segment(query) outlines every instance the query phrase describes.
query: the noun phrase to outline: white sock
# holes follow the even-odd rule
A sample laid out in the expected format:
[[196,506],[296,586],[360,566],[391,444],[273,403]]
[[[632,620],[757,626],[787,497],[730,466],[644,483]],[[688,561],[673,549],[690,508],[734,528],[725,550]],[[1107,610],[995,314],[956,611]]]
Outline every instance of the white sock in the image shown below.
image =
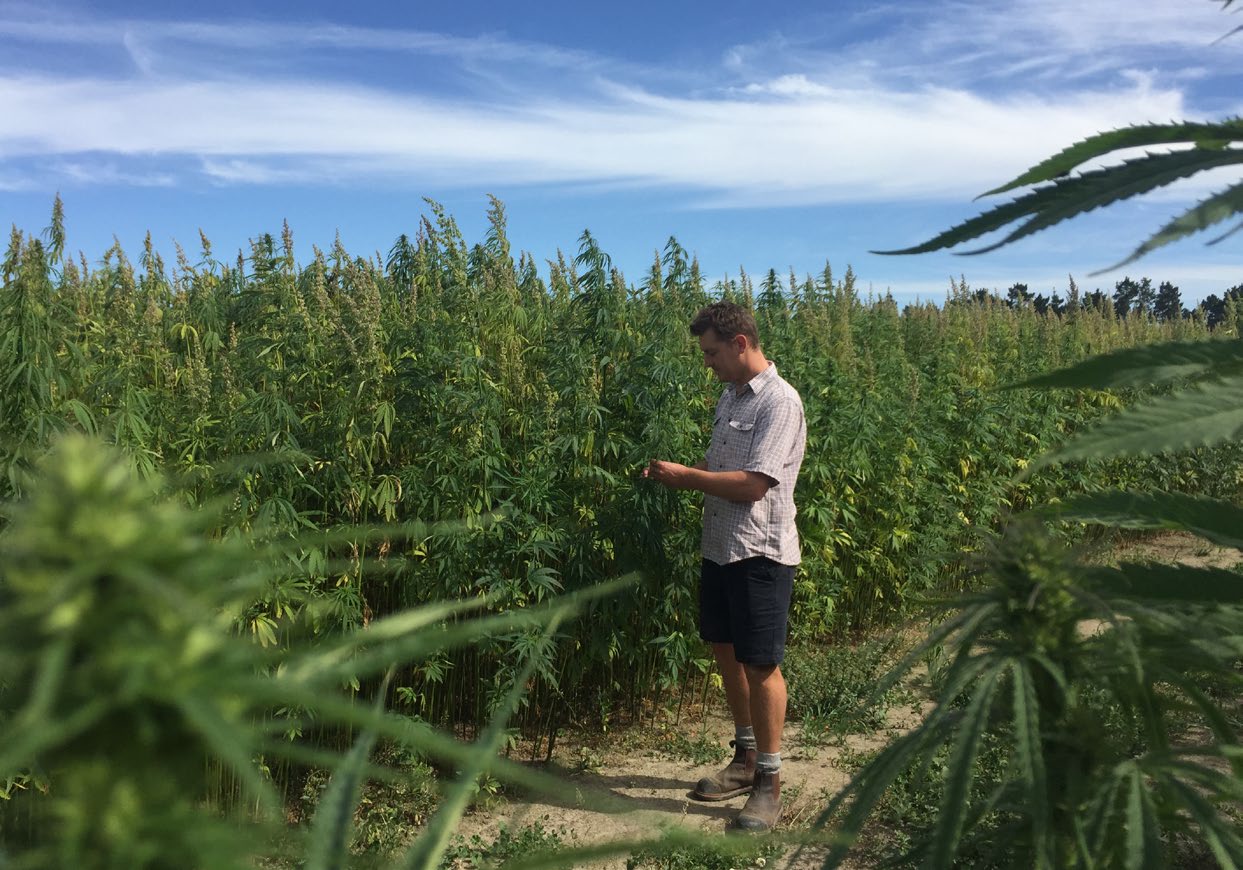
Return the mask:
[[769,773],[773,773],[779,771],[781,767],[781,755],[779,751],[772,753],[757,753],[757,770]]

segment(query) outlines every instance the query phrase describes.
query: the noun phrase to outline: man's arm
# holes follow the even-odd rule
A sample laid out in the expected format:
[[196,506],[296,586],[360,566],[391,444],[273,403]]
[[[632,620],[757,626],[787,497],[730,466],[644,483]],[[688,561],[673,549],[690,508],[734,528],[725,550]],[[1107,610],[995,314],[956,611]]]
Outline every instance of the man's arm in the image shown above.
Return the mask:
[[703,463],[690,467],[666,461],[653,460],[643,474],[672,489],[693,489],[734,502],[752,502],[761,500],[775,481],[760,472],[746,471],[708,471]]

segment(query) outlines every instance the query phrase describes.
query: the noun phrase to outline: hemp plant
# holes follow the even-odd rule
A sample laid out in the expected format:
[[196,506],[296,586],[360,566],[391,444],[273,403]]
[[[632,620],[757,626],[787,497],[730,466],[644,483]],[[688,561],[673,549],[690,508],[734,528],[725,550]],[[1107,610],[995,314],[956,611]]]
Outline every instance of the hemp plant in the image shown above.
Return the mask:
[[[983,587],[944,604],[948,615],[885,682],[899,680],[924,652],[942,645],[951,658],[932,713],[863,768],[825,813],[855,835],[890,785],[912,768],[921,776],[944,764],[940,806],[930,830],[917,835],[904,859],[934,868],[951,867],[967,859],[966,840],[970,831],[972,858],[994,864],[1030,863],[1038,867],[1164,867],[1178,842],[1194,842],[1223,868],[1243,865],[1243,842],[1234,813],[1243,797],[1243,752],[1235,704],[1243,686],[1243,577],[1236,571],[1179,565],[1124,564],[1116,569],[1084,568],[1048,536],[1015,523],[987,564]],[[1010,381],[1022,390],[1140,391],[1141,399],[1043,454],[1020,475],[1074,461],[1148,457],[1169,462],[1181,453],[1236,444],[1243,433],[1243,341],[1236,336],[1218,342],[1175,341],[1116,351],[1047,374]],[[1088,211],[1216,167],[1243,163],[1237,144],[1243,127],[1234,121],[1150,125],[1105,133],[1070,147],[992,193],[1049,182],[921,245],[892,253],[918,253],[949,246],[1025,220],[986,252]],[[1034,518],[1136,529],[1178,529],[1238,548],[1241,512],[1233,500],[1149,490],[1105,489],[1038,504]],[[1243,213],[1243,184],[1237,183],[1185,212],[1138,246],[1124,264],[1177,239]],[[1124,147],[1190,144],[1073,176],[1076,166]],[[976,763],[987,740],[1010,747],[1001,769],[982,777]],[[1130,728],[1109,728],[1110,715],[1129,721]],[[839,862],[847,850],[839,846],[827,863]]]
[[[3,827],[7,867],[75,866],[85,868],[250,867],[283,814],[280,800],[260,761],[287,756],[340,768],[313,823],[308,857],[313,867],[343,867],[356,788],[364,777],[394,775],[368,762],[371,745],[380,737],[458,766],[463,776],[402,867],[435,864],[475,777],[484,772],[534,788],[558,791],[556,781],[495,757],[499,738],[539,657],[527,657],[479,743],[469,747],[420,723],[383,711],[389,679],[380,680],[373,705],[355,703],[347,686],[391,672],[395,666],[498,633],[535,629],[546,637],[588,597],[612,591],[606,586],[523,611],[471,617],[487,599],[442,603],[394,613],[363,628],[311,646],[295,641],[284,648],[266,648],[235,631],[237,615],[275,573],[286,569],[281,558],[288,545],[264,545],[242,535],[214,539],[212,511],[190,509],[152,480],[141,481],[121,454],[86,437],[64,437],[40,463],[25,496],[4,506],[7,524],[0,536],[0,783],[33,774],[46,793],[24,795],[29,824]],[[322,723],[357,729],[362,736],[345,758],[284,739],[291,720],[270,717],[276,707],[302,710]],[[223,807],[208,801],[215,767],[224,767],[241,782],[246,801]],[[359,539],[378,533],[353,529]]]

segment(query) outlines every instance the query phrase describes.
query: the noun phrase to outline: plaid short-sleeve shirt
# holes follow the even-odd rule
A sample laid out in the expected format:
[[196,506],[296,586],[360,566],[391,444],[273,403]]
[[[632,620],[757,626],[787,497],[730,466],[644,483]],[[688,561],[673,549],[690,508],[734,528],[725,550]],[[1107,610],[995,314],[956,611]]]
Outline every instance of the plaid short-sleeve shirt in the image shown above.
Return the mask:
[[773,363],[746,384],[740,395],[730,383],[717,404],[710,447],[705,460],[709,471],[757,471],[775,482],[760,501],[737,502],[705,494],[701,556],[722,565],[756,556],[765,556],[783,565],[796,565],[800,562],[799,541],[795,521],[794,488],[805,450],[806,430],[802,401],[797,391],[778,375]]

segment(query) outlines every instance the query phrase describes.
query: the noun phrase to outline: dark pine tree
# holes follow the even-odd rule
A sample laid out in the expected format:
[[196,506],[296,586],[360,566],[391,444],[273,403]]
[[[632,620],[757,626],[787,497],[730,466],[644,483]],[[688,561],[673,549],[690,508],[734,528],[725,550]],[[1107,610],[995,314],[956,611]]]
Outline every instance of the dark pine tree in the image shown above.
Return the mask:
[[1180,288],[1165,280],[1159,285],[1153,307],[1153,312],[1156,318],[1161,321],[1168,321],[1180,319],[1183,312]]
[[1032,294],[1029,292],[1028,285],[1024,283],[1016,283],[1007,290],[1006,299],[1008,305],[1012,308],[1022,307],[1024,303],[1029,302],[1032,298]]

